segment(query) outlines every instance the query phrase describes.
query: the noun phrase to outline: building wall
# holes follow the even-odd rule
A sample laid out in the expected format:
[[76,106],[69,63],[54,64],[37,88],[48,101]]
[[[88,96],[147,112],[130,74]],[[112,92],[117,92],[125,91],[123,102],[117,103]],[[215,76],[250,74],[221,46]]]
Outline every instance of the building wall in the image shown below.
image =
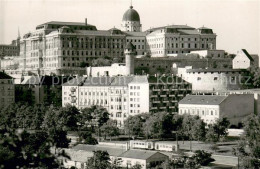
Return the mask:
[[12,104],[15,102],[15,93],[13,81],[12,79],[0,79],[0,108],[3,108]]
[[202,105],[184,104],[179,104],[179,110],[178,114],[181,115],[187,114],[192,115],[196,115],[200,117],[206,124],[211,124],[215,123],[218,118],[219,120],[220,114],[220,109],[219,105]]
[[234,95],[229,95],[228,98],[223,101],[220,105],[220,117],[227,117],[233,125],[237,125],[242,122],[245,118],[247,116],[254,113],[254,95],[252,94],[247,94],[239,95],[241,94],[236,95],[236,94]]
[[129,115],[135,115],[143,113],[148,113],[149,111],[149,84],[147,83],[130,83],[128,87],[130,89],[128,90],[129,100],[128,104],[129,110]]
[[143,55],[145,54],[147,50],[146,49],[146,37],[144,36],[126,36],[126,43],[131,42],[136,48],[137,55]]
[[162,111],[173,112],[178,112],[178,101],[185,97],[187,94],[191,93],[191,85],[185,82],[183,83],[150,83],[149,86],[150,90],[149,95],[150,112],[158,112]]
[[216,91],[235,90],[240,89],[242,88],[241,79],[244,73],[239,71],[235,72],[229,72],[213,70],[210,72],[205,71],[185,72],[185,68],[179,68],[178,71],[178,76],[181,77],[188,82],[192,83],[192,91]]
[[197,54],[198,54],[202,57],[206,57],[217,58],[224,58],[225,56],[225,51],[223,50],[200,50],[196,51],[192,51],[189,53],[194,54],[192,53]]
[[241,51],[239,51],[235,58],[233,60],[233,69],[246,69],[250,67],[251,63],[250,59]]
[[135,73],[138,74],[142,74],[143,72],[151,74],[165,74],[170,73],[175,75],[179,67],[183,68],[187,66],[191,66],[195,69],[200,68],[232,68],[232,59],[226,58],[217,58],[211,59],[201,58],[203,59],[197,58],[185,58],[188,56],[183,56],[183,58],[178,57],[174,58],[175,57],[163,58],[136,58],[135,61]]
[[130,158],[118,157],[122,159],[122,161],[121,166],[124,167],[131,167],[137,164],[140,164],[142,167],[142,169],[146,169],[147,167],[146,160],[140,159],[134,159]]
[[0,44],[0,56],[19,56],[19,45],[13,45],[15,44],[8,45]]
[[110,66],[96,67],[88,67],[86,68],[87,72],[87,76],[88,75],[92,74],[90,75],[94,77],[103,76],[113,76],[122,75],[126,75],[126,68],[125,64],[115,63]]
[[150,54],[151,52],[152,57],[163,57],[167,55],[167,54],[176,53],[188,53],[193,50],[204,49],[216,49],[216,35],[214,34],[194,34],[186,35],[178,33],[168,33],[168,32],[167,28],[163,28],[161,29],[155,30],[155,31],[147,35],[147,42],[149,46]]

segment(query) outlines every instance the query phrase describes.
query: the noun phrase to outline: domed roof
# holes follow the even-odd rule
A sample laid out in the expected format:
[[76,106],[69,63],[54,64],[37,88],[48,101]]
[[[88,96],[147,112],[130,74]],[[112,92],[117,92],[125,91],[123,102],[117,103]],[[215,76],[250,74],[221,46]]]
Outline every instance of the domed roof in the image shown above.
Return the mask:
[[130,6],[130,9],[129,9],[124,13],[123,18],[122,20],[125,21],[139,21],[140,23],[140,18],[138,12],[132,8],[134,7],[132,6]]

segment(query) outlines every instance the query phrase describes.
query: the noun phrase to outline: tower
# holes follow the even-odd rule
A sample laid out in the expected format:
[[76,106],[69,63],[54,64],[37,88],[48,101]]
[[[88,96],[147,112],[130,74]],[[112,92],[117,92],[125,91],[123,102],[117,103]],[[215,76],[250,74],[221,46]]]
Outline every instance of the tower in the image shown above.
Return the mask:
[[130,42],[126,45],[125,50],[125,54],[126,70],[126,75],[133,75],[134,73],[134,61],[136,54],[135,46]]
[[130,9],[129,9],[124,13],[121,26],[122,26],[122,31],[139,32],[141,32],[141,29],[142,25],[141,24],[139,15],[137,11],[133,9],[133,7],[131,3]]

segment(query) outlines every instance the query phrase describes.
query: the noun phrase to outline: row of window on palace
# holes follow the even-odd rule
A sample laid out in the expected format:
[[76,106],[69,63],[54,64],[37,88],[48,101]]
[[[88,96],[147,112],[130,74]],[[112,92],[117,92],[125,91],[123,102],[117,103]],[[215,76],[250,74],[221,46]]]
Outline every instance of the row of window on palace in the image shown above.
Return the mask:
[[76,52],[69,50],[65,51],[64,49],[62,54],[64,55],[71,56],[77,55],[78,56],[89,56],[87,55],[94,56],[98,56],[96,55],[102,56],[112,54],[117,54],[124,55],[124,52],[122,51],[110,51],[112,52],[108,51],[109,52],[103,51],[104,52],[100,51],[80,51],[82,52],[78,51]]
[[148,42],[159,41],[163,41],[165,39],[169,41],[173,41],[174,40],[178,41],[180,39],[182,41],[196,41],[200,39],[202,41],[212,41],[216,39],[214,38],[176,38],[172,37],[170,38],[165,37],[161,38],[153,38],[147,39]]
[[18,48],[17,46],[12,46],[14,47],[8,46],[0,46],[0,50],[9,50],[10,48],[10,51],[15,50],[19,49]]
[[82,42],[80,43],[85,42],[90,42],[92,43],[93,41],[98,42],[96,41],[103,42],[108,41],[108,42],[112,41],[113,42],[124,42],[124,39],[120,38],[121,39],[109,38],[104,38],[106,37],[102,38],[92,38],[88,37],[84,38],[79,38],[67,37],[63,37],[61,38],[63,42],[63,43],[67,41],[70,42],[74,41],[74,43],[77,42]]
[[196,109],[198,110],[192,109],[194,110],[186,109],[180,109],[180,114],[185,114],[198,115],[202,115],[202,116],[206,115],[210,115],[214,116],[213,115],[217,116],[218,115],[218,111],[216,110],[204,110]]
[[[199,45],[195,43],[194,45],[193,45],[189,43],[181,43],[181,48],[198,48]],[[164,46],[164,44],[162,43],[160,44],[151,44],[150,46],[151,50],[153,48],[163,48]],[[179,48],[179,44],[177,43],[176,42],[175,46],[173,42],[171,45],[168,43],[168,47],[175,48]],[[205,48],[205,47],[209,48],[209,44],[201,44],[201,48]]]

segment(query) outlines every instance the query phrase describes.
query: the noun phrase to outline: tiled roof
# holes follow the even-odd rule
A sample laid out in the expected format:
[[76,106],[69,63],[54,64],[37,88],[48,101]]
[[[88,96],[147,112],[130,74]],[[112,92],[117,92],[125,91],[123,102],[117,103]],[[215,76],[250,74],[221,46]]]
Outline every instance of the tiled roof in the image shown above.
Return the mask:
[[135,83],[144,83],[147,81],[147,77],[145,76],[112,76],[114,77],[106,76],[103,76],[99,77],[81,77],[75,78],[71,80],[64,84],[62,85],[65,86],[126,86],[130,83],[132,82]]
[[141,159],[146,160],[152,156],[160,152],[155,151],[141,150],[135,150],[131,149],[133,150],[129,150],[120,155],[119,157],[129,158],[136,159]]
[[181,29],[177,31],[181,33],[181,34],[194,35],[199,35],[200,33],[196,30],[189,30]]
[[147,33],[145,32],[122,32],[124,33],[128,36],[141,36],[145,37]]
[[88,151],[81,150],[69,149],[64,149],[65,153],[69,156],[71,161],[82,162],[84,163],[88,161],[89,158],[93,157],[93,154],[95,153]]
[[54,21],[49,21],[51,22],[47,22],[40,25],[37,26],[39,26],[47,24],[60,25],[68,25],[79,26],[77,25],[82,26],[94,26],[89,24],[86,25],[85,23],[81,22],[68,22]]
[[211,95],[188,95],[180,101],[179,104],[188,104],[205,105],[218,105],[228,97],[228,96]]
[[187,69],[187,72],[246,72],[246,70],[240,69],[216,69],[210,68],[212,69]]
[[12,79],[12,77],[3,72],[0,72],[0,79]]
[[63,83],[67,82],[68,77],[54,76],[28,76],[26,77],[25,77],[23,81],[22,80],[21,84],[40,85],[61,85]]
[[89,145],[83,144],[79,144],[74,147],[71,149],[78,150],[82,150],[90,152],[101,150],[99,151],[107,151],[110,156],[118,156],[127,150],[124,149],[126,148],[121,148],[109,146],[97,145]]

